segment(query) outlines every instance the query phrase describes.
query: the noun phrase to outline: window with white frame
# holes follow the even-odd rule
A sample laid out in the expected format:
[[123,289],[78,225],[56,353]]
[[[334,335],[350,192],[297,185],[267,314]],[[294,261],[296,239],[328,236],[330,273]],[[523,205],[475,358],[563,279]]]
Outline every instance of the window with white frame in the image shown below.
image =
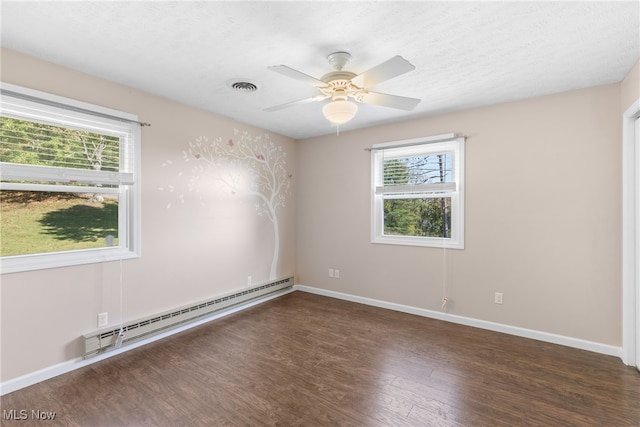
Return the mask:
[[464,138],[450,134],[416,139],[378,144],[372,146],[372,243],[379,243],[464,249]]
[[133,115],[13,85],[3,83],[0,111],[0,201],[1,216],[0,237],[0,265],[2,273],[8,273],[138,257],[140,252],[139,187],[140,124]]

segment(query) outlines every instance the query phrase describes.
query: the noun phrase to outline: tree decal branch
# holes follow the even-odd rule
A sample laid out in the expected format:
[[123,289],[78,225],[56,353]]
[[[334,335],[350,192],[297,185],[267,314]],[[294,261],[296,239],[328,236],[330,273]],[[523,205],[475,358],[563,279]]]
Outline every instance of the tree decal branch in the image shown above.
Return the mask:
[[[267,217],[274,227],[274,251],[271,264],[270,279],[276,279],[280,242],[278,218],[278,209],[284,207],[289,194],[292,176],[286,169],[286,153],[281,146],[275,144],[268,134],[254,136],[246,131],[241,132],[236,129],[233,137],[225,141],[219,137],[211,141],[205,136],[201,136],[190,142],[182,154],[183,160],[191,165],[191,174],[187,183],[187,190],[192,193],[200,193],[199,198],[202,205],[206,203],[200,191],[204,177],[215,173],[215,182],[232,194],[241,194],[254,197],[258,200],[255,206],[258,215]],[[184,198],[182,194],[177,197],[184,203]],[[172,161],[166,161],[163,166],[170,165]],[[168,190],[173,191],[173,187],[169,185]]]

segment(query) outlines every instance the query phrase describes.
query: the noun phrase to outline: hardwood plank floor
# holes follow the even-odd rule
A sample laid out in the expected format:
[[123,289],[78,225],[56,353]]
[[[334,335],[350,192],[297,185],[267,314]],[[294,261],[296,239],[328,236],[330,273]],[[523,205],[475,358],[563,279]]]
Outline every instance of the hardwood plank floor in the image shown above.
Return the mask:
[[[640,373],[613,357],[300,292],[295,292],[218,320],[4,396],[0,405],[3,412],[2,425],[125,426],[242,426],[276,425],[289,426],[640,426]],[[32,419],[32,410],[57,412],[53,422]],[[11,410],[26,411],[27,420],[6,420]]]

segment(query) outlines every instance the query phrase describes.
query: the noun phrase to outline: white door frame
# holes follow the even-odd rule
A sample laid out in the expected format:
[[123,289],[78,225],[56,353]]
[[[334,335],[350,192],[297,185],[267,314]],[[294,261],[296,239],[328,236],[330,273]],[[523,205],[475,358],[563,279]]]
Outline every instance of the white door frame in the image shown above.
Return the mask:
[[640,255],[640,227],[639,223],[640,207],[638,180],[640,173],[640,150],[637,133],[636,120],[640,115],[640,98],[623,113],[622,187],[623,193],[622,252],[622,302],[623,328],[622,359],[625,364],[640,367],[640,273],[638,263]]

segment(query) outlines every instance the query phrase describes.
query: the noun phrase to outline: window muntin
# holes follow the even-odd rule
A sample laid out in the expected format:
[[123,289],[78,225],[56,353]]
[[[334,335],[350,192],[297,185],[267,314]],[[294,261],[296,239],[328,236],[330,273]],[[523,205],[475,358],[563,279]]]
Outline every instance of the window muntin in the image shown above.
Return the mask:
[[435,137],[375,145],[372,150],[372,242],[377,243],[458,248],[464,248],[463,211],[463,189],[464,153],[463,138],[456,138],[453,134]]
[[[0,260],[3,273],[105,261],[139,256],[139,149],[140,131],[135,116],[3,83],[2,106],[0,113],[0,188],[3,218],[0,228]],[[29,233],[16,230],[16,220],[23,228],[30,228]],[[23,222],[27,213],[33,216],[31,222]],[[69,108],[60,107],[60,103],[67,104]],[[23,245],[15,240],[26,240]]]

